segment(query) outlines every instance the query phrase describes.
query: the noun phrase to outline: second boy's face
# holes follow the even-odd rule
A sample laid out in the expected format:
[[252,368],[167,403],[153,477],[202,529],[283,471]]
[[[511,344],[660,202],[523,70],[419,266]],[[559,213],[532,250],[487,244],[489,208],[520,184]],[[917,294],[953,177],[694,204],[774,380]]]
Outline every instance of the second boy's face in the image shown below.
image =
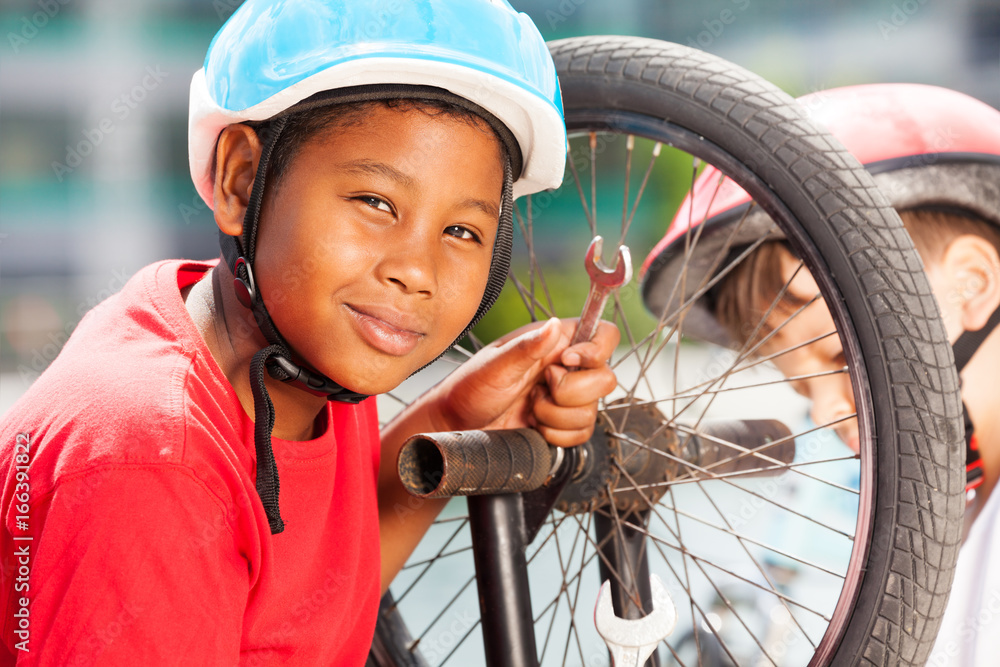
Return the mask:
[[274,321],[296,353],[329,377],[355,391],[372,394],[389,390],[444,351],[473,319],[487,282],[500,209],[503,173],[499,144],[489,129],[444,114],[376,107],[363,122],[321,133],[303,145],[264,208],[255,268],[262,294]]
[[[821,426],[831,425],[845,444],[855,452],[859,451],[859,434],[853,393],[848,373],[844,370],[845,361],[841,342],[835,331],[833,320],[823,300],[819,298],[789,320],[790,313],[772,314],[769,324],[778,331],[765,345],[767,354],[784,352],[772,360],[778,368],[791,382],[791,386],[798,392],[811,400],[811,415],[814,422]],[[790,284],[788,290],[793,300],[802,303],[809,302],[820,290],[806,268],[795,272],[800,262],[784,249],[780,253],[782,281]],[[817,338],[814,343],[802,344]]]
[[[830,425],[854,452],[859,451],[859,438],[853,391],[846,370],[842,344],[835,331],[832,318],[823,300],[819,299],[789,320],[790,312],[772,315],[768,323],[774,329],[780,328],[764,346],[767,354],[782,353],[773,360],[778,369],[791,381],[792,388],[812,401],[811,414],[814,422],[821,426]],[[962,332],[960,299],[955,296],[961,292],[962,284],[950,273],[943,270],[939,262],[931,261],[926,264],[927,275],[936,300],[940,308],[949,340],[953,343]],[[796,272],[800,262],[784,249],[779,252],[782,282],[789,284],[788,291],[793,300],[802,303],[810,301],[820,290],[806,268]]]

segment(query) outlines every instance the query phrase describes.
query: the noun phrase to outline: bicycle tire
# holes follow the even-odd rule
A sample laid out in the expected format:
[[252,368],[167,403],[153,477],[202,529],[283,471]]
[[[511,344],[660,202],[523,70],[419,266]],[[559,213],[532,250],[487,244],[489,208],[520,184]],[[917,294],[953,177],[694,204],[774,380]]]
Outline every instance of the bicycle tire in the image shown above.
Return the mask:
[[[684,46],[640,38],[603,36],[565,39],[549,44],[560,78],[569,131],[590,133],[592,158],[596,132],[646,137],[667,126],[732,158],[730,167],[746,179],[744,189],[754,187],[786,208],[792,224],[783,230],[815,277],[843,339],[861,428],[868,436],[859,459],[861,474],[858,526],[843,589],[809,664],[838,665],[923,664],[931,648],[947,599],[959,547],[964,496],[961,409],[951,352],[921,263],[899,221],[864,170],[834,139],[814,126],[790,97],[755,75],[717,57]],[[586,197],[577,179],[577,186],[586,208]]]

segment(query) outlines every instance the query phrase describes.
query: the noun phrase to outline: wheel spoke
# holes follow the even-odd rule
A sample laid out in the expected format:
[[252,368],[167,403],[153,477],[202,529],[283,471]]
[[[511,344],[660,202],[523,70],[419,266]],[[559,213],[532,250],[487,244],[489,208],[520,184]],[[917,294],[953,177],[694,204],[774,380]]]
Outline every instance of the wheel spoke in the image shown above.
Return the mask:
[[443,667],[452,657],[464,643],[472,633],[474,631],[481,625],[481,619],[476,621],[458,641],[449,653],[445,657],[440,664]]
[[623,184],[621,227],[620,237],[617,245],[623,244],[626,240],[630,220],[629,215],[629,190],[631,175],[632,160],[635,143],[635,137],[630,134],[626,139],[626,153]]
[[[736,537],[743,551],[757,570],[760,575],[768,585],[768,592],[776,596],[786,611],[795,622],[804,635],[807,635],[798,621],[788,608],[785,596],[781,595],[765,569],[747,546],[747,542],[741,536]],[[703,483],[696,486],[708,500],[718,514],[721,519],[726,523],[727,529],[735,535],[729,520],[719,508],[713,497],[705,491]],[[808,639],[815,649],[815,643]],[[762,651],[767,652],[761,644]]]
[[[661,155],[662,146],[662,142],[656,142],[652,148],[651,157],[632,206],[631,212],[624,224],[621,238],[619,244],[624,243],[629,229],[635,216],[636,211],[648,184],[650,176],[657,159]],[[634,145],[635,136],[630,135],[628,140]]]
[[515,288],[525,307],[531,313],[532,321],[537,321],[537,310],[541,310],[546,319],[553,317],[554,310],[546,310],[544,306],[537,301],[530,292],[513,273],[509,273],[508,277],[511,283]]
[[408,564],[404,569],[408,569],[424,565],[423,569],[420,573],[400,595],[396,597],[396,604],[401,603],[430,569],[434,563],[447,556],[457,553],[468,551],[472,547],[468,547],[451,553],[444,553],[448,546],[462,533],[467,523],[467,520],[461,523],[433,557],[420,562]]
[[591,188],[590,210],[591,236],[597,236],[597,228],[596,224],[597,220],[596,197],[597,190],[596,157],[597,133],[592,130],[589,134],[590,162]]
[[[738,580],[774,597],[779,598],[792,605],[828,622],[831,618],[820,611],[811,608],[807,605],[771,588],[763,586],[753,580],[721,566],[716,562],[693,553],[681,546],[670,542],[648,531],[645,536],[656,545],[669,548],[689,558],[699,566],[706,565],[719,572]],[[638,526],[632,525],[632,529],[639,530]]]
[[414,642],[415,647],[424,639],[427,634],[453,606],[461,595],[475,580],[475,576],[471,576],[458,591],[446,604],[427,626],[423,632],[418,636]]
[[[727,570],[716,563],[700,557],[692,553],[688,550],[681,547],[678,549],[685,555],[695,560],[701,570],[701,563],[704,563],[720,571],[754,586],[759,589],[778,597],[786,601],[821,617],[828,622],[829,618],[818,612],[794,600],[774,589],[773,585],[767,588],[734,572]],[[674,545],[662,540],[651,534],[643,527],[629,523],[631,529],[644,533],[655,542],[674,548],[679,548]],[[660,514],[656,505],[651,504],[651,511],[669,531],[671,530],[669,525],[666,521]],[[618,466],[619,471],[635,485],[635,481],[624,468]],[[717,591],[729,607],[729,602],[721,595],[721,591]],[[751,555],[751,558],[758,567],[756,560]],[[649,503],[648,497],[643,496],[647,503]],[[718,510],[713,501],[713,505],[718,512]],[[678,539],[675,533],[673,538]],[[715,588],[715,583],[710,581]],[[762,651],[765,649],[761,646]]]
[[589,225],[591,230],[596,229],[596,222],[585,197],[579,174],[572,158],[572,146],[569,142],[567,145],[567,163],[570,169],[579,197],[580,202],[586,219]]
[[814,562],[799,557],[791,553],[765,543],[730,527],[721,526],[695,514],[683,510],[674,505],[665,505],[661,503],[661,507],[717,531],[762,547],[775,554],[798,562],[811,568],[844,580],[844,575],[824,567]]

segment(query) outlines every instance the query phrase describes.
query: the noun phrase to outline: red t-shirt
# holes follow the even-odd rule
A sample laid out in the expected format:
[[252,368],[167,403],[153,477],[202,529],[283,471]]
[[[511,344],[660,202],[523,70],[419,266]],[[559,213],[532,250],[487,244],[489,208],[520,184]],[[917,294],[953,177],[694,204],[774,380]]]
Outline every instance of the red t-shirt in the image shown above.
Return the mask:
[[[198,281],[212,264],[167,261],[142,269],[122,290],[85,316],[57,359],[0,422],[0,550],[0,599],[4,646],[22,663],[50,665],[362,665],[371,642],[381,587],[376,495],[379,441],[374,399],[355,405],[328,403],[325,432],[313,441],[272,440],[280,478],[280,507],[287,529],[273,537],[255,487],[254,427],[186,311],[179,289]],[[0,647],[0,665],[15,660]]]

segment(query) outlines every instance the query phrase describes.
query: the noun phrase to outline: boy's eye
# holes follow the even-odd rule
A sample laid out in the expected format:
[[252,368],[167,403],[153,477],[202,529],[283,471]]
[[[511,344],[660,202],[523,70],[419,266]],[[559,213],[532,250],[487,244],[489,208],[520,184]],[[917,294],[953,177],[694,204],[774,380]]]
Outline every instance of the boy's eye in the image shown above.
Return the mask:
[[356,198],[373,208],[385,212],[392,213],[392,209],[388,202],[383,199],[382,198],[370,195],[366,195]]
[[445,233],[461,239],[472,240],[478,242],[480,241],[479,237],[474,232],[467,228],[459,225],[454,225],[446,228]]

